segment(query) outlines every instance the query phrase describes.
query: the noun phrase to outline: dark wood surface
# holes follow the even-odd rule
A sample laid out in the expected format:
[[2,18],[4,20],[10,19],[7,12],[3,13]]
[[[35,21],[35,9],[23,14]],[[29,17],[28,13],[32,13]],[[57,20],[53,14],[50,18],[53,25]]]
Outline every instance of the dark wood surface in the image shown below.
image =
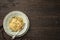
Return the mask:
[[23,36],[19,38],[14,39],[17,40],[60,40],[60,1],[58,0],[0,0],[0,40],[12,40],[11,37],[6,34],[3,28],[2,24],[3,20],[6,15],[7,14],[11,11],[17,10],[20,11],[24,12],[29,18],[30,22],[30,27],[27,33]]

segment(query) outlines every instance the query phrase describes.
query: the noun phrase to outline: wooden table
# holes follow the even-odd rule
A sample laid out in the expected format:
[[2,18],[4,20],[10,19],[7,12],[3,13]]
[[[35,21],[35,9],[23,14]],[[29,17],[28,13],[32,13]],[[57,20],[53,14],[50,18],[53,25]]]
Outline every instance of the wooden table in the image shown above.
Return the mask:
[[7,14],[12,11],[16,10],[24,12],[29,18],[30,22],[30,27],[27,33],[23,36],[19,38],[14,39],[17,40],[60,40],[60,1],[56,0],[48,0],[50,1],[46,0],[0,0],[0,40],[12,40],[11,37],[6,34],[3,28],[2,24],[3,20],[6,15]]

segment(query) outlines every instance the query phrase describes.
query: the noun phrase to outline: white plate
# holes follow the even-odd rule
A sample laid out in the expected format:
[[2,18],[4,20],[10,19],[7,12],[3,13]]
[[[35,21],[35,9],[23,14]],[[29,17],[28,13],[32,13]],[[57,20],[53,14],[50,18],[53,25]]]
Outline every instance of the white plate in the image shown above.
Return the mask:
[[12,32],[9,28],[8,23],[11,17],[15,16],[19,16],[22,17],[25,24],[24,27],[17,35],[19,37],[23,36],[28,30],[29,28],[29,20],[27,16],[25,16],[27,15],[20,11],[11,11],[13,12],[9,12],[6,16],[3,21],[3,27],[6,33],[10,36],[12,36],[16,34],[16,32]]

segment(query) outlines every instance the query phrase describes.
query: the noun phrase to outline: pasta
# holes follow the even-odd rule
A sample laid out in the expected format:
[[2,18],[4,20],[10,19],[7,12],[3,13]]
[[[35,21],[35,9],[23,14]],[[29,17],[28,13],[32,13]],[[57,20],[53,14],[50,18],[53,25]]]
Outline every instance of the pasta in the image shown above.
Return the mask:
[[13,16],[9,22],[9,28],[13,31],[15,32],[22,29],[23,27],[23,23],[24,25],[23,20],[21,17],[15,16],[14,17]]

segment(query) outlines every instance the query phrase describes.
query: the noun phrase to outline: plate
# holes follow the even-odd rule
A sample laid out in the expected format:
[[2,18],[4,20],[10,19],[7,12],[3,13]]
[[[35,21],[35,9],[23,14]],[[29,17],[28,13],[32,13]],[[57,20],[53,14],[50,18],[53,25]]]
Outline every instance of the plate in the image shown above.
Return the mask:
[[28,31],[29,27],[29,20],[26,14],[20,11],[11,11],[13,12],[9,12],[5,17],[3,21],[3,27],[5,32],[10,36],[12,36],[16,34],[16,32],[12,32],[11,29],[10,30],[8,24],[10,19],[14,16],[18,16],[23,18],[23,22],[25,23],[24,27],[17,35],[17,37],[21,37],[22,36]]

